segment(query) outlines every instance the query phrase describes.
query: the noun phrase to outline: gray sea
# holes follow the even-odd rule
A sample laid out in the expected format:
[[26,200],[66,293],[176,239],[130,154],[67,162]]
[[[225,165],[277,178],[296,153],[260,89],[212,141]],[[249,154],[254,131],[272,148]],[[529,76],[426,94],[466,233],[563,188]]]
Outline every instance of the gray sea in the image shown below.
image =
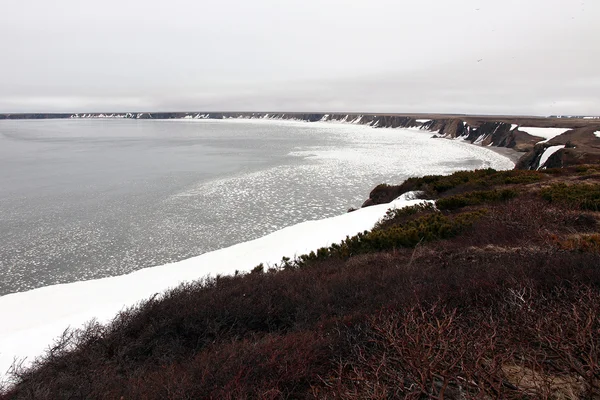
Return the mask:
[[410,176],[486,167],[509,168],[513,165],[509,160],[485,148],[449,140],[430,138],[431,133],[401,129],[378,129],[347,124],[243,120],[206,121],[190,120],[107,120],[68,120],[0,121],[0,295],[56,284],[124,274],[141,268],[165,264],[252,239],[300,222],[337,215],[361,204],[375,185],[384,182],[398,183]]

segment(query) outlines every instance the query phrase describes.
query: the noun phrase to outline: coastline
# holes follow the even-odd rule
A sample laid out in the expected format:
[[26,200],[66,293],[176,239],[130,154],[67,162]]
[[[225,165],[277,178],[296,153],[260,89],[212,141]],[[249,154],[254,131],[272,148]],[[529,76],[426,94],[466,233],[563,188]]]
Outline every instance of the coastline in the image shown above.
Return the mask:
[[[279,230],[257,239],[237,244],[174,263],[144,268],[129,274],[99,279],[47,286],[23,292],[19,292],[0,297],[0,319],[12,321],[11,325],[0,329],[0,375],[7,370],[15,357],[20,359],[27,357],[28,363],[63,332],[66,327],[78,328],[91,319],[96,319],[100,322],[108,322],[119,312],[181,283],[204,279],[208,276],[230,275],[247,272],[260,263],[271,265],[280,261],[283,256],[294,257],[340,241],[347,237],[369,229],[391,208],[421,203],[403,198],[395,202],[323,219],[303,222]],[[302,121],[268,120],[253,120],[257,123],[306,123]],[[325,122],[316,124],[336,130],[340,123]],[[430,132],[410,128],[411,132],[430,137]],[[456,146],[472,148],[461,140],[451,141]],[[358,130],[369,128],[357,125]]]
[[[23,360],[25,368],[50,345],[68,327],[75,329],[82,327],[88,321],[93,320],[102,324],[111,321],[117,314],[150,298],[160,301],[165,291],[182,283],[200,280],[217,279],[221,276],[244,274],[252,271],[253,266],[264,264],[268,267],[280,261],[282,256],[291,258],[338,242],[346,237],[369,229],[391,208],[399,208],[419,204],[422,200],[407,200],[412,196],[408,193],[389,203],[375,205],[335,217],[305,222],[282,229],[260,238],[221,249],[175,263],[146,268],[124,275],[95,280],[43,287],[32,291],[15,293],[0,297],[0,318],[11,321],[11,325],[0,329],[0,381],[14,360]],[[520,154],[513,149],[475,144],[482,149],[487,149],[512,162]],[[474,144],[460,138],[451,141],[458,145]],[[421,131],[425,136],[430,134],[418,129],[407,129],[413,131]],[[512,173],[527,173],[530,171],[508,171]],[[408,264],[413,262],[414,250]],[[338,124],[327,123],[330,128]]]
[[[597,118],[576,116],[563,117],[559,116],[493,115],[423,113],[390,113],[298,112],[230,112],[210,111],[176,112],[141,112],[82,113],[0,114],[0,120],[55,119],[122,119],[145,120],[231,120],[239,119],[252,120],[276,120],[316,122],[338,122],[356,125],[365,125],[380,128],[416,128],[448,139],[462,139],[473,144],[494,148],[511,148],[516,150],[516,154],[511,152],[496,152],[509,158],[517,169],[531,169],[559,167],[600,161],[600,152],[594,132],[600,130],[600,123]],[[572,144],[556,152],[544,165],[540,165],[541,157],[547,147],[554,145],[565,145]]]
[[[488,149],[509,159],[516,166],[517,164],[525,154],[525,153],[517,151],[511,148],[503,147],[491,146],[487,146]],[[476,146],[482,146],[473,143],[467,142],[469,144]]]
[[492,151],[506,158],[512,162],[514,167],[526,153],[520,152],[511,148],[495,146],[491,145],[485,146],[471,142],[467,139],[439,137],[432,137],[433,132],[415,127],[407,128],[399,127],[395,128],[391,127],[378,127],[337,120],[334,119],[325,121],[311,121],[296,119],[258,118],[251,118],[240,117],[236,118],[208,119],[203,118],[195,119],[192,118],[162,119],[158,121],[184,121],[192,123],[233,123],[237,122],[244,123],[250,122],[259,124],[262,123],[270,124],[274,123],[285,124],[294,124],[303,126],[326,127],[328,128],[337,125],[342,125],[368,128],[375,129],[387,129],[392,131],[403,130],[409,130],[413,132],[418,132],[428,136],[432,139],[437,139],[456,140],[457,142],[482,148]]
[[83,327],[87,322],[92,320],[102,323],[110,322],[118,313],[154,296],[160,296],[167,290],[183,283],[240,273],[247,273],[260,263],[269,266],[280,262],[283,257],[294,257],[339,242],[345,238],[370,229],[391,208],[400,208],[425,202],[422,200],[410,200],[405,196],[392,203],[361,209],[355,212],[318,220],[308,221],[282,229],[257,239],[237,244],[177,262],[138,270],[129,274],[99,279],[47,286],[23,292],[13,293],[0,297],[0,319],[12,322],[0,326],[0,382],[15,360],[23,360],[27,366],[64,332],[65,328],[75,329]]

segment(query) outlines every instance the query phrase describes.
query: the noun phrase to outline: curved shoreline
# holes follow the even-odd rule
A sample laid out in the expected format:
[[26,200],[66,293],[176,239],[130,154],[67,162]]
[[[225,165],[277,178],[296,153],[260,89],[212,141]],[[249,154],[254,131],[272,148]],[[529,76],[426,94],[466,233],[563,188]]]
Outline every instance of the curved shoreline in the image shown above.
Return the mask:
[[[64,253],[67,261],[79,256],[73,248],[60,249],[60,241],[56,241],[56,246],[34,254],[37,258],[21,257],[13,270],[21,273],[8,276],[1,293],[20,292],[48,285],[122,275],[138,269],[151,267],[200,255],[207,252],[260,237],[279,229],[304,221],[324,218],[345,213],[348,209],[360,206],[374,187],[383,182],[398,183],[410,177],[425,174],[449,174],[460,169],[479,169],[483,168],[510,169],[515,166],[508,159],[482,146],[469,146],[463,140],[432,140],[429,133],[417,129],[397,130],[385,128],[375,130],[368,126],[325,122],[311,123],[287,120],[205,120],[186,122],[180,120],[156,121],[49,121],[50,130],[67,124],[70,130],[98,126],[110,130],[113,126],[144,130],[156,124],[164,132],[183,130],[202,136],[205,131],[244,131],[253,132],[262,137],[261,132],[279,132],[285,137],[298,134],[299,140],[294,139],[284,147],[285,160],[267,168],[221,176],[214,179],[199,180],[168,194],[159,209],[174,213],[195,208],[207,209],[207,203],[216,213],[209,215],[205,211],[181,213],[183,223],[177,224],[177,237],[192,241],[188,248],[193,250],[183,257],[173,256],[164,252],[150,262],[138,262],[119,267],[122,251],[111,254],[109,246],[104,249],[93,247],[95,254],[113,255],[105,265],[101,258],[80,269],[94,271],[94,273],[53,274],[51,270],[44,276],[28,275],[27,264],[47,265],[46,255]],[[9,248],[32,247],[37,244],[35,235],[30,241],[14,240]],[[227,239],[214,240],[203,234],[209,226],[219,237],[228,235]],[[156,213],[154,231],[170,221]],[[115,229],[98,221],[100,231],[114,236]],[[53,230],[68,233],[61,220],[56,220]],[[33,127],[37,130],[46,128],[47,123],[32,121]],[[142,256],[155,250],[140,251],[134,246],[135,253]],[[219,227],[223,224],[230,225],[231,235]],[[222,125],[213,127],[193,126],[197,123]],[[220,200],[218,206],[210,203],[215,196]],[[281,190],[285,182],[292,185],[288,190]],[[95,236],[85,240],[95,246]],[[137,216],[148,213],[132,214],[131,221]],[[224,125],[238,125],[228,129]],[[156,233],[144,231],[148,236]],[[11,287],[13,280],[18,284]],[[260,208],[252,212],[246,210]]]
[[[194,123],[220,123],[218,122],[229,123],[236,122],[245,123],[249,122],[256,123],[272,123],[308,125],[318,127],[329,127],[337,125],[341,125],[370,128],[397,130],[405,129],[422,133],[433,139],[433,132],[416,127],[405,128],[399,127],[376,127],[365,124],[359,124],[332,119],[325,121],[311,121],[299,119],[260,118],[238,117],[234,118],[223,118],[219,119],[203,118],[196,119],[192,118],[187,119],[185,118],[161,119],[157,121],[188,121]],[[502,147],[490,145],[484,146],[465,140],[460,140],[460,138],[454,138],[466,144],[472,145],[492,151],[508,159],[512,162],[514,167],[525,154],[508,147]],[[437,137],[441,139],[451,139],[449,138]]]
[[15,359],[27,359],[26,365],[45,350],[67,327],[79,328],[92,319],[102,323],[108,322],[120,311],[182,283],[214,276],[248,272],[258,264],[272,265],[280,261],[283,256],[293,257],[341,241],[347,236],[370,229],[391,208],[399,208],[424,202],[421,200],[405,200],[406,196],[394,202],[324,219],[305,222],[285,228],[260,238],[238,244],[174,263],[141,269],[126,275],[42,287],[30,291],[14,293],[0,297],[0,319],[11,322],[0,326],[0,381]]
[[[94,318],[102,322],[112,319],[119,311],[183,282],[201,279],[205,277],[238,272],[247,272],[260,263],[272,264],[280,261],[282,256],[292,257],[326,246],[362,231],[371,229],[389,208],[411,205],[422,201],[408,201],[403,198],[395,202],[329,218],[303,222],[277,231],[257,239],[237,244],[174,263],[140,269],[129,274],[99,279],[47,286],[28,291],[9,294],[0,298],[0,318],[11,323],[0,327],[0,377],[9,368],[15,358],[28,357],[28,362],[42,351],[69,326],[75,328]],[[326,123],[328,128],[337,128],[339,124]],[[460,141],[455,141],[456,145],[468,145]],[[429,132],[417,132],[429,136]],[[269,122],[282,123],[278,120]]]

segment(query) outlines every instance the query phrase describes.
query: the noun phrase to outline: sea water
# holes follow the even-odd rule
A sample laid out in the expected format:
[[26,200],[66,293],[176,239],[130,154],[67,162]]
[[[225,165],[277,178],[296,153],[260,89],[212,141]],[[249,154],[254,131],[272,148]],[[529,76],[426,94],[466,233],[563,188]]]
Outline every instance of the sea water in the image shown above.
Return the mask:
[[514,166],[509,160],[485,148],[450,140],[432,139],[430,132],[402,129],[378,129],[348,124],[245,120],[54,120],[14,121],[0,121],[0,296],[44,286],[125,274],[143,268],[170,263],[257,238],[291,225],[341,214],[363,202],[372,188],[382,182],[399,183],[408,177],[425,174],[446,174],[458,170],[490,167],[504,169]]

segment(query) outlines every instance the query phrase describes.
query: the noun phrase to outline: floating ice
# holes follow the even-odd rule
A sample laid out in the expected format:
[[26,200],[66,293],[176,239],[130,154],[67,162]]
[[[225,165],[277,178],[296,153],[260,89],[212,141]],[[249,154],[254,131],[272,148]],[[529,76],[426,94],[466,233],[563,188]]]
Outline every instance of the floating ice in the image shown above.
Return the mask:
[[412,196],[407,195],[389,204],[378,205],[322,220],[308,221],[286,228],[263,237],[172,264],[139,270],[127,275],[44,287],[26,292],[16,293],[0,297],[0,320],[7,322],[0,325],[0,378],[6,373],[14,360],[26,358],[25,366],[44,351],[67,327],[78,328],[91,319],[106,323],[122,309],[182,283],[210,276],[247,272],[260,263],[273,264],[280,261],[284,255],[291,258],[343,240],[347,235],[354,235],[370,228],[391,208],[399,208],[424,202],[424,200],[406,200]]
[[[387,204],[368,208],[326,219],[300,223],[256,239],[175,263],[139,270],[126,275],[44,287],[26,292],[16,293],[0,297],[0,320],[8,322],[0,325],[0,376],[6,372],[15,357],[31,359],[42,353],[45,348],[69,326],[76,328],[94,317],[102,322],[110,320],[120,310],[184,281],[194,280],[204,276],[247,271],[260,263],[275,263],[285,256],[289,257],[305,253],[341,240],[347,236],[371,228],[391,205]],[[281,227],[281,221],[291,221],[290,217],[299,207],[314,208],[322,211],[323,205],[304,196],[285,190],[266,190],[267,185],[280,183],[274,177],[293,183],[292,188],[307,189],[303,183],[308,175],[312,183],[327,192],[333,182],[350,187],[358,181],[374,186],[372,171],[378,171],[384,176],[393,177],[450,173],[458,169],[491,167],[498,169],[510,169],[515,166],[509,159],[489,150],[462,142],[430,140],[430,134],[416,130],[382,129],[373,130],[365,126],[346,125],[344,129],[329,123],[307,123],[295,121],[248,120],[210,121],[214,123],[301,124],[320,131],[329,129],[332,136],[332,146],[298,150],[296,157],[309,157],[315,161],[305,165],[282,166],[230,179],[203,184],[172,197],[168,201],[184,203],[191,206],[214,191],[230,190],[229,197],[223,195],[224,211],[232,213],[249,202],[263,201],[267,204],[284,204],[285,197],[294,197],[294,202],[280,208],[277,212],[290,214],[282,219],[273,218],[266,221],[271,228]],[[335,144],[337,139],[353,140],[355,146],[342,151]],[[395,202],[394,206],[417,204],[419,200],[408,200],[406,196]],[[270,193],[270,197],[261,199],[260,194]],[[362,198],[363,192],[354,195]],[[440,163],[441,158],[450,163]]]

